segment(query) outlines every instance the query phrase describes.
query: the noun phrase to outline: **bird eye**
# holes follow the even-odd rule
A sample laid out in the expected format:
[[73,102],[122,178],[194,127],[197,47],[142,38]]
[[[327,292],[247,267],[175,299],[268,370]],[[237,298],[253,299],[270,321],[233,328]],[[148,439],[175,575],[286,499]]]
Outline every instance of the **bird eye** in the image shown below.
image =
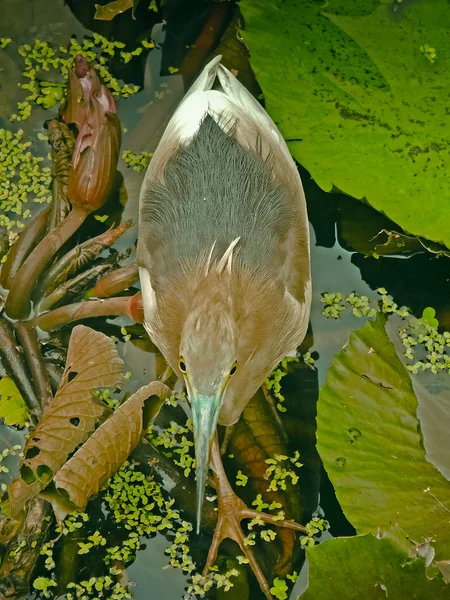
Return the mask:
[[183,374],[186,373],[187,370],[185,362],[181,359],[180,358],[179,364],[179,368],[180,370]]
[[234,364],[230,372],[230,376],[234,375],[237,370],[237,364]]

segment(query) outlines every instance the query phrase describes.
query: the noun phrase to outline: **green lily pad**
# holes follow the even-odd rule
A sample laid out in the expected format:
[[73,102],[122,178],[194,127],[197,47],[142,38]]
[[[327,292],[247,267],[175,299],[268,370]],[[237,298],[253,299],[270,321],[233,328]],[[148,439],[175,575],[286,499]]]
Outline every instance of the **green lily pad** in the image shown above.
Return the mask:
[[380,532],[393,537],[408,551],[412,542],[422,544],[431,538],[437,561],[450,559],[450,484],[426,458],[416,413],[418,404],[408,372],[402,364],[385,330],[386,317],[379,314],[376,320],[351,333],[348,345],[335,356],[319,396],[317,422],[318,449],[344,512],[359,534]]
[[[411,379],[414,392],[417,399],[417,416],[419,420],[426,460],[434,465],[446,479],[450,481],[450,460],[449,443],[450,421],[450,379],[447,369],[434,373],[430,370],[420,371]],[[402,324],[399,317],[392,315],[386,326],[386,331],[403,365],[407,366],[408,362],[403,353],[405,349],[397,333],[398,329]],[[424,321],[429,323],[431,319],[437,322],[434,316],[434,309],[426,308],[423,312],[423,317],[418,322],[418,326]],[[424,318],[427,310],[429,319]]]
[[28,409],[19,391],[13,381],[13,380],[6,376],[0,379],[0,419],[3,418],[6,425],[17,425],[23,427],[28,418]]
[[358,199],[363,199],[410,233],[450,246],[450,204],[444,200],[450,197],[450,181],[446,174],[449,154],[450,106],[447,75],[450,70],[450,45],[447,38],[450,25],[450,6],[447,0],[406,2],[398,17],[393,13],[391,0],[346,3],[341,1],[318,2],[314,0],[282,1],[241,0],[240,5],[245,21],[244,39],[251,52],[251,63],[264,94],[266,108],[281,130],[295,159],[303,165],[323,190],[329,191],[334,187]]
[[309,586],[301,596],[301,600],[327,600],[331,597],[335,600],[387,600],[425,599],[444,600],[449,598],[449,587],[440,579],[429,580],[426,576],[424,562],[421,558],[412,560],[388,538],[378,539],[370,535],[354,537],[329,539],[318,545],[308,548],[306,552],[309,565]]

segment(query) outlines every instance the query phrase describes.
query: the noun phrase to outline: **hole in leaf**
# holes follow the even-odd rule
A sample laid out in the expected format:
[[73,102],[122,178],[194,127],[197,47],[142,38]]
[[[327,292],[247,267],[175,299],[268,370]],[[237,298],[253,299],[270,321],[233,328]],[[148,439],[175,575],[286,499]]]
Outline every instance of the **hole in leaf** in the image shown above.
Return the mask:
[[68,500],[70,500],[70,496],[66,489],[62,488],[57,488],[57,492],[63,497]]
[[27,459],[31,459],[35,457],[40,453],[40,449],[38,447],[34,446],[27,450],[25,457]]
[[71,419],[70,417],[70,423],[76,427],[78,426],[80,422],[80,418],[76,417],[72,417]]
[[68,382],[70,382],[79,374],[75,371],[70,371],[69,375],[68,376]]
[[39,465],[36,470],[37,476],[42,480],[45,482],[51,480],[53,476],[53,471],[46,465]]
[[23,466],[21,469],[21,474],[22,478],[28,485],[31,484],[36,481],[36,477],[32,470],[27,466]]

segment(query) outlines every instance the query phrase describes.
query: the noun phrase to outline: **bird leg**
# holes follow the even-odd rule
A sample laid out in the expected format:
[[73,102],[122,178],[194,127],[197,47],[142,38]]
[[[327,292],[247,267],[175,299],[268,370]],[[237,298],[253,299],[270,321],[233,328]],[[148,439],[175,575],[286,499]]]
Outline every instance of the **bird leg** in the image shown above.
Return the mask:
[[228,447],[228,445],[230,440],[235,430],[237,423],[234,424],[229,426],[225,426],[225,431],[224,435],[223,440],[220,447],[220,453],[222,457],[226,452]]
[[215,562],[220,544],[224,539],[229,538],[236,542],[249,562],[250,566],[260,585],[261,589],[268,600],[273,600],[270,591],[270,587],[259,565],[253,552],[245,542],[245,535],[240,524],[241,520],[258,518],[266,523],[299,531],[306,532],[306,528],[292,521],[284,520],[277,520],[270,514],[250,509],[235,493],[230,484],[226,475],[221,458],[219,446],[216,433],[213,442],[211,452],[211,467],[213,471],[216,490],[218,498],[218,519],[213,538],[208,555],[203,574],[207,574],[209,569]]

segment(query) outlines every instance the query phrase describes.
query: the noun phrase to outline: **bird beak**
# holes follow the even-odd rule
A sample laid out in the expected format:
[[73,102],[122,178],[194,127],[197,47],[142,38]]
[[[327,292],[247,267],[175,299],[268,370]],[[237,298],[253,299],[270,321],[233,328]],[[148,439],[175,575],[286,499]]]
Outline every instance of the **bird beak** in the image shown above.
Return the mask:
[[200,531],[201,515],[205,490],[205,485],[208,472],[211,444],[215,433],[218,418],[222,402],[222,392],[215,395],[207,395],[193,394],[191,398],[191,402],[193,414],[193,420],[195,444],[196,464],[197,496],[197,535]]

